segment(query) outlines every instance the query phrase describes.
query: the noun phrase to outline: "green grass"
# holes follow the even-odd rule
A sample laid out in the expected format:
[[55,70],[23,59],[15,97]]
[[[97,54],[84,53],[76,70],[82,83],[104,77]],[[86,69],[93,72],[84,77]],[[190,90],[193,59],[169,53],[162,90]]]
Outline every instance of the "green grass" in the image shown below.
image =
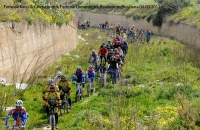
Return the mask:
[[[0,2],[0,14],[1,16],[0,21],[3,22],[9,21],[22,22],[29,22],[27,23],[32,24],[35,22],[39,22],[56,23],[57,25],[61,25],[70,21],[73,16],[74,18],[74,14],[72,10],[64,9],[58,8],[60,9],[55,9],[49,10],[51,9],[37,8],[27,8],[29,9],[17,8],[13,9],[9,8],[5,8],[4,5],[10,6],[17,5],[17,3],[13,0],[3,0],[1,1]],[[146,19],[151,16],[155,15],[157,11],[157,8],[147,8],[143,7],[145,8],[120,8],[100,9],[94,8],[96,9],[90,9],[80,8],[78,9],[88,11],[95,12],[99,12],[115,14],[123,14],[127,16],[127,17],[131,17],[135,20],[142,19]],[[199,14],[199,4],[197,4],[196,0],[192,0],[191,2],[194,6],[184,8],[177,13],[170,17],[170,22],[179,22],[181,21],[185,23],[192,24],[198,26],[200,25]],[[147,5],[157,5],[157,3],[153,0],[118,0],[114,1],[108,0],[90,0],[90,4],[91,6],[96,5],[123,5],[127,6],[132,5],[132,6]],[[83,6],[88,5],[89,0],[76,0],[72,2],[69,4],[74,5],[79,4],[77,5]],[[36,4],[29,0],[22,0],[22,5],[34,6]],[[60,4],[62,5],[66,4],[66,0],[59,0]],[[38,3],[38,5],[42,5],[42,3]]]
[[82,0],[84,1],[76,0],[76,1],[69,4],[74,5],[78,5],[83,6],[87,5],[94,6],[105,5],[114,6],[114,7],[119,5],[130,6],[130,5],[134,7],[130,8],[116,8],[92,8],[79,8],[79,10],[89,11],[94,12],[98,12],[114,14],[123,14],[127,16],[128,17],[133,17],[133,19],[142,19],[146,18],[151,14],[155,14],[157,9],[157,7],[153,8],[141,7],[135,7],[133,6],[148,5],[157,5],[157,3],[153,0],[138,0],[138,2],[134,0],[118,0],[114,1],[108,0],[109,1],[101,0],[91,0],[90,3],[91,4],[88,4],[88,0]]
[[196,5],[198,6],[187,7],[183,9],[179,12],[173,15],[171,18],[172,19],[176,22],[180,21],[188,24],[192,24],[198,26],[200,25],[200,18],[199,20],[200,12],[200,5]]
[[[63,55],[63,59],[59,62],[54,63],[54,64],[46,69],[43,73],[47,75],[47,78],[40,78],[36,79],[33,85],[29,85],[28,89],[25,90],[27,91],[18,90],[16,94],[16,96],[9,96],[9,99],[7,103],[3,101],[3,105],[9,106],[13,106],[15,102],[15,100],[20,99],[24,100],[24,106],[27,110],[29,114],[30,118],[27,124],[27,128],[33,129],[33,127],[38,126],[38,127],[43,125],[42,124],[46,123],[46,117],[44,109],[42,108],[43,104],[42,97],[41,99],[42,90],[46,83],[49,78],[54,78],[55,75],[57,71],[55,68],[57,66],[61,66],[61,70],[66,76],[70,81],[71,83],[71,77],[74,72],[75,71],[77,66],[81,66],[84,71],[86,71],[89,66],[89,63],[87,63],[87,59],[88,59],[90,54],[93,49],[98,49],[103,40],[94,40],[94,44],[90,43],[88,47],[85,43],[80,41],[80,43],[76,49],[70,53],[70,56]],[[6,94],[11,94],[15,93],[15,91],[14,86],[8,87],[1,86],[2,92],[1,90],[0,96],[2,99],[6,92]],[[92,38],[97,39],[97,36],[102,35],[102,32],[101,34],[96,30],[89,32],[90,36],[84,38],[88,41]],[[72,95],[71,93],[72,102],[74,103],[75,95],[75,86],[71,85],[72,89]],[[75,109],[68,115],[66,116],[72,115],[73,112],[78,112],[81,108],[77,107],[76,102],[73,106]],[[0,112],[1,116],[4,117],[6,116],[7,112]],[[80,32],[81,35],[85,36],[85,32]],[[65,117],[61,117],[60,121],[67,120],[63,118]],[[75,58],[77,57],[73,55],[78,55],[81,57],[79,58]],[[2,125],[3,121],[2,118],[0,122]],[[60,129],[64,128],[61,124]]]
[[[74,15],[71,11],[67,9],[63,9],[59,8],[52,9],[46,8],[48,9],[43,8],[39,8],[37,7],[38,5],[40,6],[44,5],[41,2],[35,3],[31,0],[23,0],[21,1],[21,5],[29,7],[31,6],[34,8],[23,8],[17,7],[19,8],[11,8],[6,6],[18,6],[19,4],[14,0],[1,0],[0,3],[0,17],[1,15],[0,22],[14,21],[17,22],[29,22],[27,23],[32,24],[35,22],[43,22],[53,24],[51,23],[56,23],[57,25],[61,25],[65,23],[68,23]],[[44,4],[47,5],[47,3]],[[51,4],[54,5],[54,3]]]
[[[81,8],[79,9],[81,10],[95,12],[105,13],[114,14],[122,14],[128,16],[126,17],[131,17],[135,20],[146,19],[149,17],[151,17],[155,16],[158,9],[158,8],[116,8],[99,9],[95,8],[96,9],[87,8],[89,9]],[[174,14],[170,14],[167,19],[169,19],[169,22],[183,22],[188,24],[192,24],[196,26],[199,26],[200,24],[199,16],[200,12],[199,4],[197,4],[197,0],[192,0],[190,1],[192,5],[188,7],[186,7]],[[132,6],[145,5],[159,5],[153,0],[148,0],[150,1],[144,0],[138,0],[138,2],[137,2],[134,0],[118,0],[114,1],[108,0],[90,0],[90,4],[91,6],[96,5],[123,5],[127,6],[132,5]],[[70,3],[73,5],[77,4],[81,6],[88,5],[89,5],[89,0],[75,0],[77,1]]]
[[[135,5],[133,6],[142,5],[151,5],[158,4],[153,0],[138,0],[138,2],[135,0],[116,0],[114,1],[112,0],[81,0],[80,4],[82,2],[81,6],[82,5],[88,5],[89,3],[89,1],[90,1],[90,4],[106,5],[113,5],[111,4],[118,5],[127,5],[125,6],[130,5]],[[76,0],[75,2],[79,2],[80,0]]]
[[[76,103],[74,102],[75,86],[71,85],[72,89],[71,97],[73,104],[73,110],[63,116],[59,117],[59,128],[65,130],[65,129],[74,130],[88,130],[103,129],[107,130],[116,129],[138,129],[138,124],[154,129],[173,129],[190,128],[194,126],[199,130],[198,105],[200,103],[199,74],[200,72],[198,67],[191,57],[195,57],[189,52],[187,47],[177,41],[166,38],[162,38],[157,36],[152,36],[150,44],[129,44],[129,49],[125,65],[123,68],[123,75],[124,79],[119,82],[118,87],[108,83],[106,88],[99,89],[96,83],[97,93],[91,97],[85,97],[83,101]],[[87,42],[80,41],[76,49],[69,54],[71,55],[63,55],[63,59],[46,69],[43,73],[47,75],[47,78],[39,78],[35,80],[34,84],[30,85],[25,91],[17,91],[17,95],[11,98],[6,106],[13,106],[16,99],[20,98],[24,101],[24,105],[29,113],[30,118],[27,124],[27,129],[33,129],[33,127],[41,128],[46,122],[46,117],[43,107],[42,109],[43,102],[41,97],[42,95],[42,89],[46,83],[47,80],[54,77],[57,71],[54,67],[61,66],[61,70],[67,77],[70,80],[73,73],[78,65],[82,66],[83,70],[87,70],[89,63],[87,63],[87,59],[92,49],[98,50],[100,45],[103,42],[111,39],[96,29],[93,29],[86,32],[84,31],[78,31],[89,44],[84,44]],[[5,87],[1,86],[0,98],[6,93],[13,93],[14,91],[13,87]],[[8,112],[1,112],[1,117],[5,117]],[[105,39],[96,39],[100,35]],[[182,83],[182,86],[176,86],[178,82]],[[76,59],[74,55],[79,55],[80,57]],[[89,36],[85,36],[87,32]],[[127,79],[127,83],[123,81]],[[3,119],[1,119],[0,123],[2,123]]]

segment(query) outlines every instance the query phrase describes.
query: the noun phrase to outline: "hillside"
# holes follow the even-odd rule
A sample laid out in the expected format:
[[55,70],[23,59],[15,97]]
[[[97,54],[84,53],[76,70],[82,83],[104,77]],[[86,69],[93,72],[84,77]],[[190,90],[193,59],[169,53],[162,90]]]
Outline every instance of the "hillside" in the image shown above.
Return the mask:
[[[73,12],[68,9],[56,8],[50,8],[51,5],[51,7],[55,6],[59,6],[57,2],[46,0],[1,0],[0,3],[0,13],[1,19],[0,17],[0,22],[6,22],[10,21],[19,22],[29,22],[27,23],[32,24],[35,22],[40,22],[51,23],[56,23],[57,25],[61,25],[65,23],[68,23],[74,15]],[[48,7],[43,7],[46,6]]]
[[[200,12],[199,10],[200,4],[199,0],[182,0],[178,1],[172,0],[167,1],[153,0],[134,0],[130,1],[122,0],[111,1],[95,0],[87,1],[89,0],[76,0],[68,2],[68,5],[78,5],[82,6],[89,5],[87,6],[100,5],[108,5],[112,6],[121,5],[125,5],[126,7],[122,8],[80,8],[77,10],[82,10],[86,11],[113,14],[122,14],[126,16],[127,17],[131,17],[135,20],[145,19],[146,20],[152,23],[156,26],[162,26],[163,21],[164,22],[169,23],[180,23],[180,22],[193,25],[194,26],[199,26],[199,18]],[[126,8],[130,5],[134,7],[132,8]],[[154,6],[149,6],[149,5],[153,5]]]
[[[74,15],[74,9],[66,8],[59,8],[60,4],[63,6],[68,6],[79,5],[78,10],[82,10],[94,12],[99,12],[115,14],[123,14],[136,20],[139,19],[144,19],[153,22],[154,25],[159,26],[163,21],[172,23],[173,22],[178,23],[183,22],[197,26],[199,26],[199,0],[181,0],[179,4],[172,0],[162,2],[158,0],[118,0],[114,1],[108,0],[107,1],[101,0],[69,0],[71,1],[65,0],[50,1],[48,0],[19,0],[18,2],[14,0],[2,0],[0,3],[0,14],[1,18],[0,19],[1,22],[9,21],[22,22],[27,22],[31,24],[37,21],[41,21],[49,23],[56,23],[57,25],[61,25],[64,23],[68,23]],[[113,8],[91,8],[89,7],[98,6],[101,5],[106,5],[113,6]],[[39,6],[57,6],[58,8],[54,8],[50,9],[51,8],[36,7]],[[126,7],[118,8],[119,7],[114,8],[114,7],[118,5],[123,5]],[[160,17],[158,13],[159,9],[163,13]],[[16,8],[12,8],[9,6],[18,7]],[[84,6],[89,8],[82,8]],[[152,4],[154,6],[148,6]],[[130,8],[127,6],[133,6]]]
[[[200,100],[199,79],[199,64],[195,62],[195,55],[185,46],[176,41],[156,36],[153,36],[149,44],[129,44],[129,50],[123,70],[123,78],[116,86],[109,84],[103,89],[98,88],[98,83],[96,83],[97,93],[91,97],[86,97],[80,102],[74,103],[75,88],[72,84],[72,92],[71,96],[73,104],[73,110],[64,116],[59,117],[59,128],[64,130],[85,129],[83,130],[106,129],[139,129],[137,127],[155,129],[174,129],[191,128],[200,129],[199,124],[199,116],[198,105]],[[46,116],[42,107],[43,103],[41,96],[43,87],[49,78],[53,78],[57,71],[54,67],[60,66],[61,70],[67,77],[70,80],[76,66],[81,65],[84,71],[89,65],[87,59],[92,49],[98,50],[101,43],[110,39],[97,29],[92,29],[88,31],[79,31],[79,34],[86,40],[85,42],[80,40],[77,49],[67,55],[63,55],[63,59],[59,62],[54,63],[54,65],[43,71],[44,77],[36,78],[34,84],[30,84],[26,90],[15,90],[13,86],[7,87],[1,86],[0,98],[7,94],[15,94],[15,96],[9,96],[6,106],[13,106],[15,100],[19,98],[23,100],[26,108],[29,114],[30,118],[27,124],[27,129],[32,129],[36,127],[41,130],[46,123]],[[7,112],[1,112],[1,117],[5,117]],[[104,39],[97,39],[98,36],[102,36]],[[3,120],[1,118],[1,125]]]

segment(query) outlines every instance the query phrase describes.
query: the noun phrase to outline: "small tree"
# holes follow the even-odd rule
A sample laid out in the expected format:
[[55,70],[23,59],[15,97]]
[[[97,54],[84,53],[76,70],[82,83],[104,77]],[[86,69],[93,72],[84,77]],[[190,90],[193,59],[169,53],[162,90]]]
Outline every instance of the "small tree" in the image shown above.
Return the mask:
[[153,25],[156,26],[162,26],[163,19],[166,15],[170,15],[181,10],[182,8],[190,5],[190,0],[167,0],[169,1],[156,0],[160,6],[156,15],[153,20]]
[[159,4],[157,5],[160,5],[166,1],[164,0],[153,0]]

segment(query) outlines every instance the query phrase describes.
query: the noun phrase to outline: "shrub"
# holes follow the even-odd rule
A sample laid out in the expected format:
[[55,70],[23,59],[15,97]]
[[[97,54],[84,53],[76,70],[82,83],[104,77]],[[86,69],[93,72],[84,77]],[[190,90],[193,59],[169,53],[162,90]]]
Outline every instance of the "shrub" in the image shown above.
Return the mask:
[[146,20],[148,22],[152,21],[150,20],[153,19],[153,15],[152,14],[148,16]]
[[80,5],[84,2],[80,0],[79,0],[77,3],[77,5]]
[[172,19],[169,20],[169,25],[173,25],[174,20]]
[[[36,21],[40,21],[50,23],[55,23],[58,25],[63,25],[61,24],[66,23],[73,17],[72,13],[69,13],[70,11],[66,9],[58,9],[40,8],[29,8],[25,9],[21,8],[11,9],[7,8],[6,10],[1,10],[0,8],[0,13],[1,17],[0,21],[14,21],[18,22],[25,21],[29,23],[30,24],[34,23]],[[18,5],[19,1],[22,5],[39,6],[37,5],[44,6],[49,5],[49,1],[47,0],[8,0],[4,0],[0,2],[0,5],[6,4],[7,5],[13,6],[14,5]],[[55,5],[59,6],[60,5],[55,2],[51,2],[50,5]]]
[[163,2],[159,3],[161,4],[155,17],[153,20],[153,25],[156,26],[160,26],[158,27],[162,26],[163,20],[166,15],[169,15],[175,13],[181,9],[182,8],[190,5],[190,1],[186,0],[182,0],[178,2],[174,2],[174,0],[171,0]]
[[158,27],[162,26],[163,20],[162,12],[160,11],[158,11],[154,19],[153,20],[153,25],[156,26],[160,26]]
[[147,16],[145,15],[143,15],[142,18],[143,19]]

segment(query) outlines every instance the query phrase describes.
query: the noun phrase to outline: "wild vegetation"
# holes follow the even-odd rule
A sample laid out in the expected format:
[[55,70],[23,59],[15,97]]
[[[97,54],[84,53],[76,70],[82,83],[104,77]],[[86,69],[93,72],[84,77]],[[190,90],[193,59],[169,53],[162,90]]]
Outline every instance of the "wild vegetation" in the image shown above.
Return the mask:
[[162,26],[163,21],[164,19],[167,15],[171,15],[179,11],[184,7],[186,7],[190,5],[191,4],[189,0],[182,0],[178,1],[172,0],[165,1],[157,0],[159,4],[160,7],[159,7],[157,12],[155,16],[154,18],[153,16],[153,20],[152,22],[154,26],[160,26],[158,27]]
[[[74,15],[73,11],[75,11],[74,9],[66,8],[35,8],[37,6],[55,6],[59,7],[60,5],[64,6],[68,5],[73,6],[73,5],[86,6],[90,5],[91,6],[104,5],[115,6],[119,5],[130,6],[135,6],[144,5],[145,7],[131,8],[101,8],[77,8],[80,10],[90,11],[95,12],[99,12],[117,14],[123,14],[127,16],[127,17],[131,17],[135,20],[140,19],[145,19],[152,22],[156,26],[161,26],[164,21],[166,22],[166,18],[170,17],[170,22],[179,22],[181,21],[187,23],[191,23],[198,26],[200,22],[199,22],[198,18],[199,14],[199,4],[198,0],[182,0],[178,1],[172,0],[167,1],[155,0],[147,0],[149,1],[143,0],[118,0],[114,1],[108,0],[109,1],[99,0],[72,0],[68,1],[64,0],[57,0],[57,2],[49,0],[2,0],[0,3],[0,17],[1,15],[0,22],[11,21],[21,22],[26,21],[31,24],[37,21],[41,21],[49,23],[56,23],[57,25],[61,25],[71,20]],[[11,8],[5,6],[20,6],[18,5],[28,6],[32,6],[33,8]],[[158,5],[161,7],[151,7],[146,5]]]
[[[157,3],[153,0],[147,0],[149,1],[143,0],[114,0],[116,1],[110,0],[69,0],[68,3],[69,4],[71,4],[76,5],[74,4],[81,5],[91,5],[95,4],[102,5],[127,5],[125,6],[132,5],[145,5],[143,4],[149,5],[151,4],[152,5]],[[59,0],[59,2],[62,2],[67,0]]]
[[183,22],[188,24],[192,24],[198,26],[200,25],[199,14],[200,10],[199,12],[199,6],[195,6],[193,7],[187,7],[183,9],[179,12],[173,15],[173,16],[170,20],[174,22]]
[[149,22],[151,22],[156,26],[162,26],[163,21],[164,22],[177,22],[175,23],[183,22],[188,24],[192,24],[198,27],[200,23],[198,17],[199,19],[199,0],[169,0],[165,1],[161,0],[149,0],[148,2],[143,0],[135,0],[129,1],[123,0],[109,1],[85,0],[72,0],[67,4],[70,5],[78,5],[82,6],[87,5],[93,6],[94,5],[108,5],[112,6],[121,5],[129,6],[130,5],[134,6],[143,5],[159,5],[156,7],[150,7],[130,8],[80,8],[80,10],[82,10],[94,12],[98,12],[116,14],[122,14],[127,16],[128,17],[132,17],[134,20],[145,19]]
[[[107,6],[105,5],[113,6],[113,8],[79,8],[79,10],[83,10],[87,11],[96,12],[108,13],[115,14],[123,14],[127,16],[128,17],[133,17],[133,19],[143,19],[150,15],[149,14],[155,14],[155,13],[158,8],[158,7],[155,6],[159,4],[153,0],[146,1],[144,0],[129,0],[131,1],[125,0],[118,0],[114,1],[108,0],[109,1],[89,0],[91,1],[84,0],[81,0],[77,1],[73,1],[69,2],[69,5],[73,5],[88,6],[90,7],[102,5]],[[116,6],[123,5],[125,6],[121,8],[120,8]],[[147,5],[156,5],[152,7],[151,7]],[[131,8],[127,7],[129,6],[133,6]],[[144,5],[142,6],[140,8],[140,5]],[[139,7],[136,7],[137,6]]]
[[[97,91],[92,97],[86,97],[80,102],[76,103],[74,102],[75,88],[71,83],[72,91],[71,97],[73,104],[73,110],[67,114],[59,117],[59,125],[60,129],[68,129],[72,130],[77,129],[89,130],[94,129],[136,129],[140,128],[159,129],[200,129],[198,105],[200,101],[199,64],[195,57],[200,51],[188,47],[174,40],[156,36],[152,36],[151,43],[139,44],[140,43],[129,44],[129,51],[125,61],[125,65],[123,68],[123,78],[116,86],[109,84],[104,88],[98,88],[98,83],[96,83]],[[44,77],[40,77],[35,79],[33,84],[30,84],[26,90],[16,90],[14,86],[7,87],[1,86],[0,98],[8,100],[0,100],[1,105],[13,106],[16,99],[22,99],[29,114],[30,118],[27,124],[27,129],[32,129],[37,126],[40,130],[47,123],[46,115],[43,108],[42,109],[43,102],[41,97],[43,88],[49,78],[53,78],[58,70],[57,68],[66,75],[67,79],[71,81],[71,77],[77,66],[81,65],[82,69],[86,70],[90,63],[87,63],[87,59],[92,49],[98,50],[100,45],[109,38],[97,29],[93,29],[86,31],[79,31],[79,33],[87,42],[81,41],[76,50],[67,55],[63,55],[63,59],[59,62],[57,62],[43,71]],[[0,112],[1,117],[5,117],[8,112],[2,111]],[[97,36],[102,36],[104,39],[98,39]],[[3,98],[6,94],[8,98]],[[0,122],[3,123],[3,118]],[[96,80],[98,82],[98,76]]]
[[[0,17],[0,22],[12,21],[19,22],[27,22],[30,24],[32,24],[33,22],[37,22],[56,23],[57,25],[61,25],[64,23],[68,23],[74,15],[74,13],[68,9],[60,8],[53,8],[53,6],[60,6],[59,4],[53,1],[47,0],[1,0],[0,3],[0,13],[1,19]],[[51,6],[52,8],[46,7],[48,8],[40,7],[38,6]]]

